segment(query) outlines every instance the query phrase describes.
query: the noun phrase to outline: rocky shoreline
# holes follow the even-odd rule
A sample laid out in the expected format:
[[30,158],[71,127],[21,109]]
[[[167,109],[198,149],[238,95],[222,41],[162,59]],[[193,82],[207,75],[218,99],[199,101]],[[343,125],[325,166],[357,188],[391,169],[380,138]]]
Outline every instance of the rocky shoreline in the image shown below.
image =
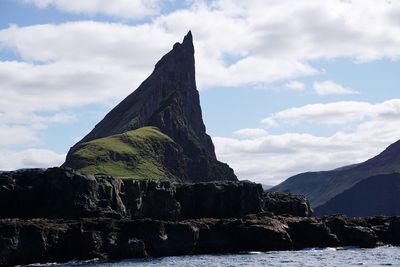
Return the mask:
[[328,247],[349,246],[372,247],[387,244],[400,245],[400,217],[380,217],[350,218],[338,215],[321,218],[311,217],[312,211],[305,197],[281,193],[265,193],[260,185],[248,182],[175,183],[167,181],[133,180],[122,180],[109,177],[86,176],[72,170],[63,168],[52,168],[47,170],[33,169],[0,173],[0,265],[4,266],[45,262],[64,262],[72,260],[86,260],[96,258],[108,260],[213,253],[233,253],[247,251],[293,250],[309,247]]
[[165,221],[149,219],[126,220],[122,219],[98,218],[87,218],[78,220],[20,219],[0,219],[0,264],[4,266],[44,262],[64,262],[72,260],[104,259],[109,260],[136,258],[217,253],[234,253],[246,251],[268,251],[301,249],[308,247],[332,247],[347,246],[372,247],[387,244],[400,245],[400,217],[390,217],[349,218],[337,215],[319,219],[314,217],[293,217],[275,216],[271,214],[249,215],[239,219],[201,219],[177,221]]

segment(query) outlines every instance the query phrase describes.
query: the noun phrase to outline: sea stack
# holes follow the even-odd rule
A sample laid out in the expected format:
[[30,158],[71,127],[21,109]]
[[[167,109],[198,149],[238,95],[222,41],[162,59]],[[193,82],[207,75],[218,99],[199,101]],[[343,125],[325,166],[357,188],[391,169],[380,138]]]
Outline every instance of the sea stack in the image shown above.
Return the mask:
[[80,141],[71,148],[63,166],[79,170],[86,174],[101,174],[127,178],[148,179],[159,179],[166,178],[172,180],[197,182],[206,181],[227,180],[236,181],[237,177],[228,165],[217,160],[212,140],[207,133],[203,120],[198,91],[196,86],[193,38],[190,30],[181,43],[176,43],[171,51],[162,57],[155,67],[151,75],[132,93],[113,109]]

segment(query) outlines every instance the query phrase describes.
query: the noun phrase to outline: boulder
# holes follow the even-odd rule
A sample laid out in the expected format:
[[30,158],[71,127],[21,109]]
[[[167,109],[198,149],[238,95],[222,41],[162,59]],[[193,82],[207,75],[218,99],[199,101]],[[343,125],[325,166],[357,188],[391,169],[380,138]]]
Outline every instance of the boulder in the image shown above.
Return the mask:
[[375,247],[377,243],[378,239],[374,231],[370,228],[363,225],[358,224],[354,224],[351,220],[343,216],[332,216],[325,219],[325,223],[332,233],[336,235],[342,245],[347,246],[371,247]]
[[336,236],[330,230],[324,223],[314,218],[288,217],[284,220],[288,227],[288,232],[291,239],[294,245],[294,249],[301,249],[311,247],[337,247],[340,243]]
[[263,205],[264,211],[272,212],[277,215],[281,215],[302,216],[312,216],[313,212],[310,205],[308,201],[304,196],[281,192],[263,192]]
[[292,242],[285,228],[279,221],[272,218],[265,218],[261,219],[225,219],[221,220],[211,219],[201,219],[195,223],[199,229],[199,238],[196,247],[195,253],[199,254],[210,253],[233,253],[243,251],[259,251],[282,250],[289,250],[293,248]]

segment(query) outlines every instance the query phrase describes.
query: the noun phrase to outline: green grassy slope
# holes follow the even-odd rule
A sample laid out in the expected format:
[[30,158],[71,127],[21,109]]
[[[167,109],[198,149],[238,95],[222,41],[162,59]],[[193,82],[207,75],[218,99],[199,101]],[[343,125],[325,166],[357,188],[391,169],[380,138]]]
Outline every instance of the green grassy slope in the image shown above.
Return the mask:
[[161,132],[155,127],[143,127],[138,129],[83,143],[75,150],[67,160],[67,166],[78,170],[85,174],[108,175],[122,178],[143,179],[159,179],[164,177],[177,180],[182,178],[181,172],[183,161],[180,155],[182,154],[181,149],[171,138]]

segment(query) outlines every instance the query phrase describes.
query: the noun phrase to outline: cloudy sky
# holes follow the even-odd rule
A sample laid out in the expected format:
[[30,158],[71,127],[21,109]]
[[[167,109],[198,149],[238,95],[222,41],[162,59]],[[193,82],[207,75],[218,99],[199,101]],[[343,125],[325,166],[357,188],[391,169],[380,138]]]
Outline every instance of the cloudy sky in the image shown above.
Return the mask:
[[273,185],[292,175],[305,171],[330,169],[366,160],[400,138],[400,61],[400,0],[248,0],[183,1],[164,0],[0,0],[0,169],[5,170],[30,167],[48,167],[62,164],[69,147],[82,137],[115,105],[138,86],[151,73],[154,63],[191,29],[195,41],[197,81],[207,130],[213,138],[218,158],[230,164],[240,178]]

